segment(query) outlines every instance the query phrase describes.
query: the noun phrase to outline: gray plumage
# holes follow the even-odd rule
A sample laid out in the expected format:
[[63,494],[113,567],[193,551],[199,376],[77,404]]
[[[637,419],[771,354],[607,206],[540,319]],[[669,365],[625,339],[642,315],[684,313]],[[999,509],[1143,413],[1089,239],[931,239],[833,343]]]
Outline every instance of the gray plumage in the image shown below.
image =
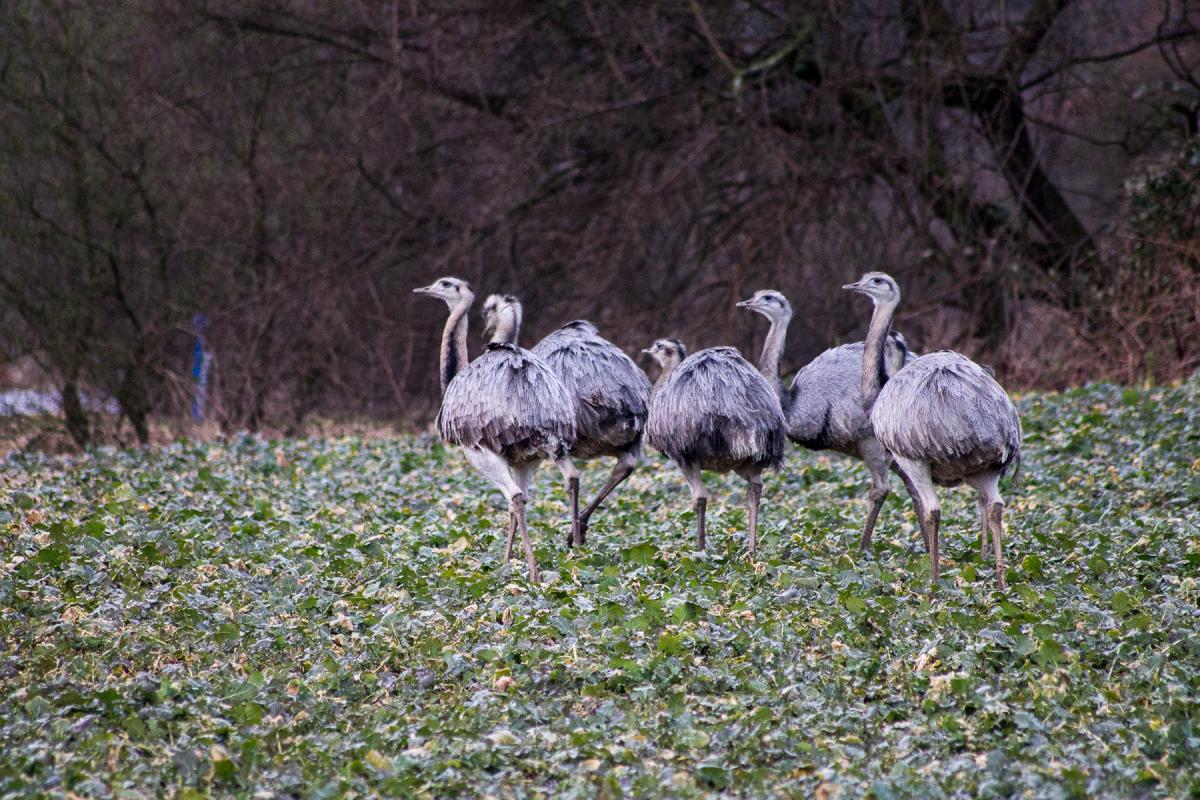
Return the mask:
[[686,352],[679,340],[661,339],[648,350],[664,369],[654,388],[646,428],[646,441],[669,456],[680,467],[691,491],[697,523],[696,536],[699,549],[705,549],[705,522],[708,493],[702,479],[701,470],[735,471],[747,481],[748,548],[752,557],[756,551],[758,514],[762,488],[762,471],[781,464],[786,440],[784,415],[774,388],[733,347],[708,348],[685,358]]
[[509,463],[517,465],[545,459],[558,460],[568,452],[575,439],[575,404],[570,393],[546,363],[533,353],[511,344],[490,344],[485,352],[457,374],[447,387],[436,423],[440,436],[446,443],[467,448],[481,448],[500,455]]
[[575,402],[576,439],[570,453],[571,458],[589,459],[601,456],[615,457],[617,461],[608,480],[591,503],[581,511],[579,507],[579,479],[573,463],[568,474],[568,495],[571,506],[572,524],[567,546],[584,545],[591,517],[608,495],[632,473],[641,454],[651,386],[644,372],[620,349],[600,336],[594,325],[584,320],[576,320],[551,333],[533,348],[534,353],[544,359],[572,395]]
[[957,352],[941,351],[915,359],[884,383],[882,379],[883,343],[900,300],[900,290],[893,279],[882,272],[869,272],[856,283],[843,287],[869,296],[875,304],[863,359],[862,394],[877,440],[893,459],[912,497],[931,559],[931,578],[936,582],[940,569],[940,505],[935,486],[968,483],[977,491],[981,523],[981,555],[985,555],[990,530],[999,587],[1006,588],[1001,547],[1004,502],[999,490],[1000,479],[1020,460],[1021,428],[1016,409],[1002,388],[984,368]]
[[640,451],[642,435],[647,415],[651,385],[644,372],[621,349],[599,336],[597,329],[588,321],[576,320],[545,337],[532,349],[533,353],[543,359],[578,402],[576,422],[577,438],[570,455],[584,459],[605,456],[615,456],[630,450]]
[[779,466],[783,459],[785,438],[782,411],[777,397],[763,377],[733,347],[715,347],[700,351],[684,359],[670,374],[654,394],[646,427],[647,442],[681,465],[695,465],[707,470],[728,471],[753,467],[760,469]]
[[982,366],[954,351],[939,351],[919,358],[892,377],[881,389],[870,415],[880,441],[888,451],[896,455],[929,462],[932,480],[940,485],[954,486],[971,476],[990,469],[1005,474],[1019,458],[1022,432],[1017,411],[1004,390]]
[[[818,450],[829,449],[863,460],[871,476],[870,505],[864,528],[861,548],[870,548],[876,522],[890,490],[888,473],[891,461],[873,434],[868,413],[864,408],[862,389],[864,342],[834,347],[820,354],[795,376],[790,388],[785,388],[779,374],[792,309],[786,297],[774,290],[759,290],[753,297],[737,304],[765,316],[771,323],[760,357],[759,370],[778,391],[786,420],[788,438],[809,449]],[[890,331],[885,340],[884,358],[879,366],[882,380],[901,369],[912,357],[902,335]]]
[[522,316],[520,304],[512,297],[491,296],[485,305],[486,333],[492,339],[483,355],[467,364],[466,336],[469,310],[475,298],[471,285],[457,278],[444,278],[413,291],[443,300],[451,310],[442,337],[440,372],[444,398],[435,423],[444,442],[461,447],[470,463],[502,491],[509,503],[509,521],[503,561],[508,562],[516,531],[520,529],[531,582],[540,580],[533,548],[529,537],[525,511],[529,481],[541,460],[546,459],[569,465],[566,455],[575,441],[575,399],[541,358],[516,345]]
[[[872,436],[869,417],[863,406],[860,384],[864,346],[862,341],[828,349],[816,357],[797,373],[791,385],[785,410],[788,437],[793,441],[809,449],[818,450],[830,449],[856,457],[861,457],[861,440]],[[916,358],[908,349],[902,337],[894,331],[889,338],[888,374],[893,374]]]

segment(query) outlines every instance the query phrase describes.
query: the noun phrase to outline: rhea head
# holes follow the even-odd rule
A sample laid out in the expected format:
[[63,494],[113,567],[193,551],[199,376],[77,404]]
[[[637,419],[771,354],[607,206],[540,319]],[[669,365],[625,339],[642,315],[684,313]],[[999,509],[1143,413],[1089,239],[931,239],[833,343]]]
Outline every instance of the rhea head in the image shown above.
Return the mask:
[[482,308],[484,323],[483,338],[488,341],[514,344],[519,333],[523,315],[520,301],[512,295],[493,294],[486,298]]
[[686,348],[680,340],[673,338],[664,338],[656,340],[649,348],[643,348],[642,352],[651,355],[660,366],[666,371],[672,369],[687,356]]
[[749,299],[737,303],[738,307],[749,309],[763,315],[773,322],[777,320],[785,321],[790,320],[793,312],[789,302],[780,292],[773,290],[759,290]]
[[900,290],[896,282],[886,273],[875,271],[865,273],[858,282],[845,285],[841,288],[869,296],[876,305],[898,304],[900,299]]
[[427,286],[414,289],[414,293],[422,294],[441,299],[450,307],[453,308],[465,302],[468,306],[474,299],[474,294],[471,285],[466,281],[452,277],[444,277]]

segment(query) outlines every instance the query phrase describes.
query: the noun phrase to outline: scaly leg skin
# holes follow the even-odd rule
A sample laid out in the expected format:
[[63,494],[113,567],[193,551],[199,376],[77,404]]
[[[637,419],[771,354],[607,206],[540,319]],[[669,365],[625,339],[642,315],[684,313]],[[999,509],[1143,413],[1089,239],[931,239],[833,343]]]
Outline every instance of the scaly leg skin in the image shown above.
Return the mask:
[[510,505],[508,513],[508,523],[506,541],[504,551],[503,562],[506,566],[511,558],[511,553],[515,535],[517,522],[512,503],[510,500]]
[[872,547],[873,532],[879,515],[888,495],[888,491],[885,487],[881,493],[873,486],[869,494],[871,505],[869,510],[860,548],[864,552],[870,552]]
[[567,547],[578,546],[582,544],[582,537],[580,531],[579,506],[579,477],[573,477],[568,480],[568,491],[570,506],[571,526],[568,534]]
[[705,528],[705,517],[708,494],[702,479],[701,469],[697,466],[691,465],[686,466],[680,465],[685,479],[688,484],[693,499],[694,509],[697,520],[697,548],[703,551],[706,547]]
[[940,507],[935,487],[931,477],[929,465],[923,461],[897,456],[896,461],[914,499],[922,527],[922,532],[930,553],[932,568],[931,572],[932,580],[931,588],[936,585],[940,572],[939,547]]
[[990,526],[992,530],[993,545],[997,576],[1000,590],[1005,592],[1006,586],[1003,561],[1001,551],[1001,538],[1003,526],[1003,514],[1004,506],[1003,502],[994,502],[989,507]]
[[987,507],[984,498],[981,494],[978,498],[978,504],[981,533],[981,546],[980,555],[981,561],[985,561],[987,557],[989,524],[989,516]]
[[870,472],[872,484],[869,495],[871,505],[869,510],[860,548],[865,552],[870,550],[878,517],[889,493],[888,479],[889,457],[878,442],[872,437],[859,443],[859,451]]
[[[926,530],[923,522],[924,514],[919,492],[911,480],[898,465],[892,466],[900,476],[911,498],[921,534],[925,553],[929,554],[929,543]],[[914,552],[910,548],[910,552]]]
[[932,568],[931,591],[936,588],[936,584],[939,578],[940,568],[939,546],[940,508],[933,508],[928,512],[929,526],[929,531],[928,538],[931,544],[931,556]]
[[980,474],[968,477],[967,481],[979,492],[979,504],[983,530],[982,559],[986,561],[987,530],[991,530],[998,583],[1001,590],[1006,589],[1001,548],[1004,502],[999,490],[1001,475],[999,471]]
[[524,496],[515,499],[517,520],[521,532],[529,573],[529,580],[534,584],[540,583],[540,576],[528,531],[526,518]]
[[747,496],[749,515],[749,530],[748,539],[749,553],[752,558],[756,555],[758,518],[762,487],[761,478],[749,482],[747,490]]
[[[578,470],[573,461],[567,454],[555,460],[555,464],[560,470],[565,480],[570,504],[570,528],[568,534],[567,545],[568,549],[580,541],[578,530],[578,521],[579,475]],[[522,484],[522,490],[528,484]],[[517,481],[521,480],[520,474]]]
[[611,476],[595,499],[580,513],[580,522],[579,526],[580,544],[586,543],[586,536],[591,516],[612,491],[632,474],[636,461],[636,457],[629,458],[629,454],[622,454],[618,459],[618,463],[613,469]]
[[523,508],[525,500],[525,491],[529,477],[537,465],[515,468],[501,456],[484,448],[465,448],[464,453],[471,464],[498,487],[509,502],[510,522],[506,544],[504,562],[506,566],[510,556],[516,525],[514,515],[515,502],[518,497]]

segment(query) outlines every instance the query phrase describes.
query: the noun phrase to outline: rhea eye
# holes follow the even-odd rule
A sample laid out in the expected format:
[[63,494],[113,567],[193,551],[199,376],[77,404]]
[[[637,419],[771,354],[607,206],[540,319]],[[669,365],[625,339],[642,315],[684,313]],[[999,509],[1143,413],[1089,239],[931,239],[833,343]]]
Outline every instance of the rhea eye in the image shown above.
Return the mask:
[[880,284],[883,282],[881,278],[874,278],[873,281],[874,284]]
[[440,282],[439,280],[439,285],[445,287],[449,288],[451,284],[446,280],[441,280]]

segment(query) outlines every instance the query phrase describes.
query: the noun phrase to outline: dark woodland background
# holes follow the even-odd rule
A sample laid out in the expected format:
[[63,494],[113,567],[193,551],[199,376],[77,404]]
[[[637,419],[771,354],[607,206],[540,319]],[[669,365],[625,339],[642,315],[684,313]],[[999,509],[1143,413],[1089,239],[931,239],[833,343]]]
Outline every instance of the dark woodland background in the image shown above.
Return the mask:
[[0,5],[0,356],[10,367],[9,382],[37,381],[61,395],[67,431],[81,445],[101,435],[81,396],[113,397],[129,436],[148,437],[152,420],[188,418],[193,316],[204,313],[213,365],[210,412],[224,430],[298,430],[311,418],[422,420],[437,404],[436,353],[445,307],[410,290],[446,273],[472,281],[479,292],[514,291],[526,302],[526,345],[567,320],[586,316],[630,352],[665,334],[697,347],[727,342],[754,353],[766,324],[733,304],[760,288],[780,288],[796,307],[786,364],[794,370],[827,346],[862,337],[869,308],[838,288],[869,268],[890,271],[906,290],[898,324],[917,350],[955,348],[993,365],[1009,388],[1181,378],[1200,366],[1200,3],[1175,0],[825,0],[776,0],[310,1],[118,0],[103,3],[11,0]]

